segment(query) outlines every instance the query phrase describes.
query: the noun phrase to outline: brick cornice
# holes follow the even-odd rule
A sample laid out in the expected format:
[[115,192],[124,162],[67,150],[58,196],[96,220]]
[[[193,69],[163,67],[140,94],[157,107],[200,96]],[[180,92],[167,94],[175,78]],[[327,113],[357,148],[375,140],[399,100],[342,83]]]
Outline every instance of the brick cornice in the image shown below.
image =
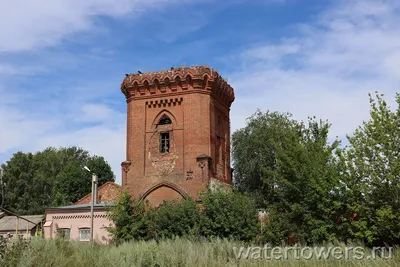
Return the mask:
[[207,93],[218,99],[223,103],[229,107],[234,100],[234,90],[216,71],[211,68],[203,66],[196,66],[192,67],[188,67],[178,68],[166,71],[145,73],[141,74],[128,74],[121,84],[121,90],[125,96],[128,102],[132,100],[152,97],[156,96],[161,97],[192,93]]

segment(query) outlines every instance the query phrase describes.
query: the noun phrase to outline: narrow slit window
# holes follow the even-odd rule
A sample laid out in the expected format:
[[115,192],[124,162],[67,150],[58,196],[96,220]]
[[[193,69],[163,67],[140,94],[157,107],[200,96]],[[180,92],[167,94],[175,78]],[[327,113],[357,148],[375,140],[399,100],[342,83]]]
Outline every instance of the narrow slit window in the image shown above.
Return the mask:
[[169,153],[170,147],[170,136],[169,132],[165,132],[160,134],[160,152],[163,153]]

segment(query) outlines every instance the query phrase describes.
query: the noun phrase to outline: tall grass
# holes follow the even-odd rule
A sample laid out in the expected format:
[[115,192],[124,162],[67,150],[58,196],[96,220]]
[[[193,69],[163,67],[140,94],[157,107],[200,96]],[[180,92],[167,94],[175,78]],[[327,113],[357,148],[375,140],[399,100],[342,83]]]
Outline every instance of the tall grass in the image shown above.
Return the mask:
[[[95,267],[166,266],[378,266],[400,266],[400,254],[398,248],[391,259],[357,260],[298,260],[294,259],[284,260],[256,260],[236,259],[233,247],[247,246],[243,243],[234,241],[218,239],[210,241],[203,240],[173,239],[158,241],[142,241],[127,243],[117,246],[74,242],[59,239],[51,240],[34,239],[29,244],[14,248],[14,252],[8,254],[0,265],[10,267],[48,267],[52,266],[69,267]],[[343,246],[345,244],[335,244]]]

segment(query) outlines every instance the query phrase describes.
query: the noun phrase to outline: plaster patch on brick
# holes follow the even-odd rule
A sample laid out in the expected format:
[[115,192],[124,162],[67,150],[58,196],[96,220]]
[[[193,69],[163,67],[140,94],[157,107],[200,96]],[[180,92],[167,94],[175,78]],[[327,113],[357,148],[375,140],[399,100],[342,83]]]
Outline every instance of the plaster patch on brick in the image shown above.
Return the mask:
[[153,166],[159,173],[159,174],[164,176],[172,173],[174,170],[176,164],[176,160],[178,157],[177,155],[170,153],[166,155],[156,156],[155,156],[151,158],[151,162]]

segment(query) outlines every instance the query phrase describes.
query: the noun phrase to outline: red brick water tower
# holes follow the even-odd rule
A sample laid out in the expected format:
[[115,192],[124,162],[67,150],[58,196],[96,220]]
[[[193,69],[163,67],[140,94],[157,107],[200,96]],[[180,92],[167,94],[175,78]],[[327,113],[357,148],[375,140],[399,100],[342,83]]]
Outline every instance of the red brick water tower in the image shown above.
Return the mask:
[[197,66],[172,69],[167,71],[132,74],[127,74],[121,85],[121,89],[126,98],[127,104],[127,124],[126,161],[122,162],[122,184],[123,190],[128,189],[131,195],[138,199],[149,200],[152,205],[158,205],[164,200],[170,200],[191,197],[198,200],[198,193],[206,188],[207,184],[214,183],[232,184],[230,161],[230,122],[229,117],[230,107],[234,99],[234,90],[215,70],[204,66]]

